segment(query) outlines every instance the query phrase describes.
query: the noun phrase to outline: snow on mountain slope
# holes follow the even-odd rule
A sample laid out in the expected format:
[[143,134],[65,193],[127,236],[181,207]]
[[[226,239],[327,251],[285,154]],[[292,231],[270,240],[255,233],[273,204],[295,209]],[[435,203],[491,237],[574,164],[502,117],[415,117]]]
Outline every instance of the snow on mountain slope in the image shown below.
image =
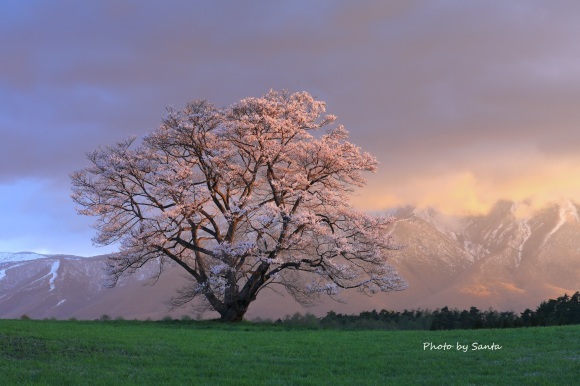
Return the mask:
[[438,307],[448,306],[467,307],[473,305],[485,308],[490,307],[521,310],[526,307],[533,307],[543,300],[559,296],[566,292],[572,293],[580,289],[580,223],[578,219],[578,206],[569,200],[565,200],[536,211],[530,210],[531,204],[500,201],[485,215],[450,218],[442,215],[433,210],[406,208],[395,213],[400,222],[392,229],[396,242],[401,240],[414,242],[403,242],[407,247],[393,260],[393,264],[410,283],[408,291],[387,295],[386,302],[395,308]]
[[57,279],[58,275],[58,269],[60,265],[60,261],[58,260],[51,260],[50,262],[49,260],[50,266],[50,270],[48,273],[41,277],[33,281],[31,284],[44,281],[44,279],[49,279],[48,283],[50,288],[49,291],[53,291],[55,288],[55,280]]
[[21,252],[17,253],[5,252],[0,252],[0,265],[6,263],[18,262],[34,260],[47,258],[50,256],[35,253],[31,252]]
[[519,223],[520,229],[521,234],[522,232],[523,238],[522,243],[519,245],[518,250],[518,255],[516,261],[516,268],[518,267],[521,262],[522,258],[522,254],[525,243],[528,241],[531,235],[531,229],[529,225],[526,220],[521,220]]
[[[67,319],[73,317],[81,319],[93,319],[105,314],[130,318],[161,318],[168,314],[167,301],[175,294],[175,290],[186,282],[178,271],[169,269],[170,273],[163,278],[153,287],[149,279],[154,272],[154,266],[145,266],[143,271],[126,278],[122,278],[117,287],[111,289],[104,287],[107,278],[105,270],[106,256],[86,258],[58,255],[52,255],[44,258],[14,262],[17,258],[0,265],[0,318],[17,318],[24,314],[34,318],[55,317],[59,319]],[[181,309],[175,316],[180,316],[185,312]]]
[[543,241],[542,246],[544,246],[551,236],[555,234],[562,226],[568,222],[573,222],[580,223],[580,221],[577,208],[575,206],[570,200],[566,200],[558,207],[558,212],[559,218],[557,223],[553,229],[547,234]]

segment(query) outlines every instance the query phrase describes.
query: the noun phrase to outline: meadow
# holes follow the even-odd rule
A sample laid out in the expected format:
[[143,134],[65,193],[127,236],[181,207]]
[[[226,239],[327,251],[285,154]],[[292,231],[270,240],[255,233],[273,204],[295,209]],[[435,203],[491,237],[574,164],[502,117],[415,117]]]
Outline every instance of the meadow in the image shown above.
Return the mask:
[[576,384],[580,378],[580,325],[507,329],[428,331],[400,331],[313,329],[254,323],[223,324],[215,322],[179,321],[148,322],[138,321],[100,321],[0,320],[0,372],[3,385],[50,384],[85,384],[282,385],[486,384],[553,385]]

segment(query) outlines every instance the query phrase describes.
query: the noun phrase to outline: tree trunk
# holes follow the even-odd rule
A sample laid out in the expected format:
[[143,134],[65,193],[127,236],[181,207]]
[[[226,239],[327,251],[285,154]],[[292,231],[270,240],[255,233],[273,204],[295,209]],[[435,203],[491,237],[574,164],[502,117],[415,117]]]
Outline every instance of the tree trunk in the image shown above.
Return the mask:
[[262,261],[261,265],[260,265],[248,280],[241,291],[238,291],[235,281],[235,277],[231,276],[230,288],[233,290],[230,292],[226,292],[226,298],[221,309],[222,310],[217,309],[221,316],[220,320],[224,322],[238,322],[242,321],[244,316],[248,309],[251,302],[255,300],[258,289],[265,283],[265,274],[270,265]]
[[224,312],[220,313],[220,320],[224,322],[238,322],[242,321],[244,316],[247,311],[249,304],[248,302],[238,301],[232,304],[228,305]]

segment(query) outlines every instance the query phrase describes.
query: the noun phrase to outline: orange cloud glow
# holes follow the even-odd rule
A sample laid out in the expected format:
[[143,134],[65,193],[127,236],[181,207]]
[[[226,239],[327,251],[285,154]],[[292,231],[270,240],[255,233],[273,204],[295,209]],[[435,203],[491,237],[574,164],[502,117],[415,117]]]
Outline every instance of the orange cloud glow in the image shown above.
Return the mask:
[[392,183],[380,181],[373,176],[366,187],[358,191],[353,200],[354,205],[364,210],[375,211],[409,204],[422,208],[431,207],[447,214],[485,214],[499,200],[510,200],[516,202],[524,202],[528,204],[520,208],[519,215],[525,216],[528,211],[534,210],[563,199],[580,199],[580,157],[573,157],[548,160],[539,156],[534,158],[529,157],[524,160],[519,160],[518,164],[527,166],[521,169],[515,168],[508,162],[487,166],[482,162],[474,164],[470,171],[443,171],[436,175],[419,175],[402,182]]

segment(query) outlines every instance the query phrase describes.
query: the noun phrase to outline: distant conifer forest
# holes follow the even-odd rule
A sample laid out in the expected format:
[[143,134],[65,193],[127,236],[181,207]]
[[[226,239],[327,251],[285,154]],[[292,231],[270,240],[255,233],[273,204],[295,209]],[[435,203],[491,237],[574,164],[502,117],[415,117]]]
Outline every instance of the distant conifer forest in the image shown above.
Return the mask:
[[377,329],[410,330],[436,330],[469,329],[510,328],[522,327],[568,325],[580,324],[580,292],[576,292],[572,296],[564,295],[555,299],[542,302],[534,311],[527,309],[519,315],[511,311],[498,311],[491,309],[482,311],[475,307],[465,310],[452,309],[445,307],[433,311],[429,310],[405,310],[401,312],[382,310],[365,311],[357,315],[349,315],[337,313],[330,311],[323,317],[319,318],[312,314],[303,315],[299,313],[279,319],[275,323],[290,325],[300,325],[313,328]]

